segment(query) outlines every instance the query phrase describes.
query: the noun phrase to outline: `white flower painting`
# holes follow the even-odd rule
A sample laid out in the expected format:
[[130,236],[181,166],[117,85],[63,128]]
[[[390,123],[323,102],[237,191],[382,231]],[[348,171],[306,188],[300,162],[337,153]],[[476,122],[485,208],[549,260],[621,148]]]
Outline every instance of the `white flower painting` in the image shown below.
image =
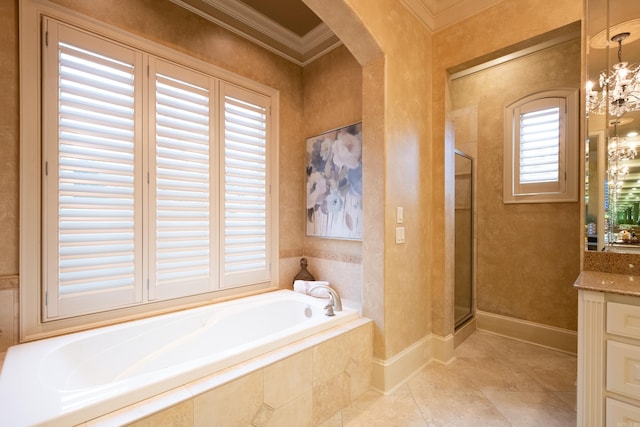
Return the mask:
[[308,236],[358,240],[362,239],[362,124],[358,123],[306,139],[306,231]]

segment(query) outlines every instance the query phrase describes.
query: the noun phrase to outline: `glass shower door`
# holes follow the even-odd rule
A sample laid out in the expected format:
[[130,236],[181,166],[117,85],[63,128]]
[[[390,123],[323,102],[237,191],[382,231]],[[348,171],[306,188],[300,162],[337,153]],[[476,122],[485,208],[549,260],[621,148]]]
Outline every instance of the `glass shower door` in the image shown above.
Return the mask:
[[473,163],[472,158],[456,149],[455,154],[455,293],[454,297],[455,311],[454,319],[456,329],[473,316]]

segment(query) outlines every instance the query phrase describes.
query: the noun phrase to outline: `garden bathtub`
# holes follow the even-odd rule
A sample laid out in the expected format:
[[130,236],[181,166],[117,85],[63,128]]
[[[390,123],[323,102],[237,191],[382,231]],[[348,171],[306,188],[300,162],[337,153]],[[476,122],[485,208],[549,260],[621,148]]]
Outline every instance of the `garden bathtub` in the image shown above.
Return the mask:
[[326,317],[324,307],[327,301],[286,290],[272,292],[183,311],[14,346],[9,349],[0,376],[0,410],[3,426],[58,425],[66,426],[78,424],[164,392],[328,329],[360,317],[357,311],[346,307],[334,317]]

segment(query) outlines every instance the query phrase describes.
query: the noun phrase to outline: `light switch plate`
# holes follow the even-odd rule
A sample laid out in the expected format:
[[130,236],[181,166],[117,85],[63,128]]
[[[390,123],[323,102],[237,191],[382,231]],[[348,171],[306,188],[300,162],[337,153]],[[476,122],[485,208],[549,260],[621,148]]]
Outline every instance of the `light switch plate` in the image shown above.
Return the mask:
[[405,227],[396,227],[396,236],[395,243],[398,244],[404,244],[405,242]]
[[402,206],[398,206],[397,209],[397,224],[403,224],[404,220],[403,213],[403,208]]

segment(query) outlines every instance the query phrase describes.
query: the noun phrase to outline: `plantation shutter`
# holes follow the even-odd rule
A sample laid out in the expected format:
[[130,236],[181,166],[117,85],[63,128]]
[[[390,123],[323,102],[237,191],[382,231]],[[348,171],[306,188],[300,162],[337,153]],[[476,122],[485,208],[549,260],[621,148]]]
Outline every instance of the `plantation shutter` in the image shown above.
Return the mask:
[[564,162],[565,152],[565,140],[564,125],[566,112],[565,105],[565,98],[543,98],[528,103],[517,109],[513,119],[518,121],[514,130],[515,134],[514,183],[514,194],[525,194],[553,192],[563,192],[566,185]]
[[520,183],[550,182],[559,181],[559,156],[560,142],[559,107],[525,113],[520,116]]
[[215,180],[216,172],[212,167],[211,153],[215,153],[212,135],[213,125],[211,107],[214,94],[214,79],[184,68],[155,59],[150,63],[154,78],[151,104],[155,111],[153,140],[151,145],[155,150],[155,154],[151,156],[152,166],[151,204],[153,205],[151,222],[153,229],[150,234],[154,239],[150,256],[152,286],[150,292],[150,299],[165,299],[205,292],[211,289],[217,276],[217,247],[215,234],[217,199]]
[[45,319],[74,315],[132,304],[141,301],[141,219],[140,154],[136,142],[140,135],[138,113],[141,55],[129,49],[46,19],[44,24],[48,35],[44,73],[45,84],[43,113],[45,124],[43,155],[45,171],[44,187],[45,231]]
[[268,243],[270,239],[267,224],[271,213],[268,207],[269,191],[267,141],[269,132],[268,121],[270,102],[268,98],[226,83],[221,83],[221,100],[223,113],[223,154],[221,158],[221,166],[224,172],[223,185],[224,197],[222,209],[221,228],[223,232],[221,243],[221,263],[222,287],[228,287],[263,282],[269,280],[271,257]]
[[[133,306],[176,298],[166,307],[205,300],[214,291],[224,290],[223,295],[237,294],[227,288],[251,286],[250,291],[267,288],[275,278],[271,268],[273,240],[272,228],[278,225],[270,210],[271,170],[267,144],[270,140],[271,98],[220,80],[206,71],[210,67],[196,60],[192,69],[45,17],[42,22],[42,188],[33,189],[42,196],[42,321],[46,321],[123,308],[128,312],[142,312]],[[257,84],[255,89],[275,93]]]

